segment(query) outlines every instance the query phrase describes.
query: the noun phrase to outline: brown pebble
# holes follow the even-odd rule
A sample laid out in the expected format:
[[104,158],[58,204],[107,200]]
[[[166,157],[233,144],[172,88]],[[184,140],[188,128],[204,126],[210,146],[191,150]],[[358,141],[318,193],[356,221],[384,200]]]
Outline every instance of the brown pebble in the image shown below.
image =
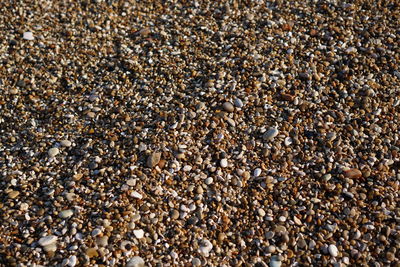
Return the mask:
[[160,161],[161,157],[161,153],[157,152],[155,152],[151,154],[147,159],[147,166],[150,168],[154,168]]
[[362,172],[360,170],[353,168],[354,169],[346,170],[345,172],[345,176],[348,178],[352,179],[356,179],[362,177]]
[[96,248],[90,248],[86,250],[86,254],[89,258],[98,257],[99,255]]

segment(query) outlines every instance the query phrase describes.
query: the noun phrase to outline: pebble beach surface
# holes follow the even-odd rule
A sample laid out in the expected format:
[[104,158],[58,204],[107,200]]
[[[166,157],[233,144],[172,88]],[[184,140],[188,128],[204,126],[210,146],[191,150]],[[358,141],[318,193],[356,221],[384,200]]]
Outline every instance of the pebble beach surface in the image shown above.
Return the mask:
[[111,1],[6,1],[0,1],[0,220],[0,266],[272,266],[400,266],[400,207],[399,203],[400,163],[400,7],[397,1]]

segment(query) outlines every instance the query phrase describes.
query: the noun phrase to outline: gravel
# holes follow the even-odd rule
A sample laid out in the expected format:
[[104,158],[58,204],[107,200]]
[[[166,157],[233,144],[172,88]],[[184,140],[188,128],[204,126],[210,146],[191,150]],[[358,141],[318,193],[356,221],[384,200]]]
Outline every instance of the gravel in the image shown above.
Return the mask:
[[350,266],[390,266],[400,261],[399,225],[400,143],[399,133],[400,89],[399,4],[395,1],[137,1],[46,1],[1,1],[0,142],[0,266]]

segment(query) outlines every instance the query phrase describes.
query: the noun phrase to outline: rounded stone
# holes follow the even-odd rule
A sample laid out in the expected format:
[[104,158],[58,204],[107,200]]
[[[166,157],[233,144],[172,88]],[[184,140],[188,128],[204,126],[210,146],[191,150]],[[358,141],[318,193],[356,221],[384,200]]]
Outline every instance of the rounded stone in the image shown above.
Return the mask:
[[276,137],[278,135],[279,131],[278,132],[277,128],[270,128],[269,130],[264,133],[263,138],[266,141],[270,141]]
[[56,242],[58,238],[57,236],[51,235],[50,236],[46,236],[39,239],[38,244],[42,246],[42,247],[51,245],[52,244]]
[[58,148],[54,147],[54,148],[49,149],[48,154],[50,157],[55,157],[60,152]]
[[74,214],[73,210],[69,209],[68,210],[64,210],[59,213],[59,217],[65,219],[70,217]]
[[228,102],[225,102],[223,105],[224,110],[228,112],[233,112],[234,110],[234,105],[233,107],[232,103]]
[[333,244],[330,244],[328,248],[328,250],[329,254],[333,257],[337,257],[338,255],[338,251],[337,247]]
[[222,168],[226,168],[228,166],[228,162],[226,158],[222,159],[221,158],[220,165]]
[[127,261],[126,267],[144,267],[145,265],[145,263],[143,259],[139,256],[136,256],[132,258]]
[[62,140],[60,143],[61,146],[66,147],[70,147],[72,144],[72,142],[68,140]]

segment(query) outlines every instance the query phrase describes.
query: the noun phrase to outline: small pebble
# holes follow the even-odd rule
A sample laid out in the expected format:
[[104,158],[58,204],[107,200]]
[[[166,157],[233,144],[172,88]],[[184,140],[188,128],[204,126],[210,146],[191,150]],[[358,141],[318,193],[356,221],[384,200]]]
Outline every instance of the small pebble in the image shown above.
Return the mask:
[[144,261],[141,257],[137,256],[134,257],[128,260],[126,266],[124,267],[143,267],[145,266],[145,262]]
[[23,39],[28,40],[34,40],[34,37],[32,32],[28,31],[29,32],[24,32],[23,35]]
[[234,105],[233,107],[232,103],[228,102],[225,102],[223,105],[224,110],[228,112],[233,112],[234,110]]
[[244,105],[241,99],[237,98],[234,100],[234,105],[239,108],[242,108]]
[[137,230],[134,230],[133,232],[136,238],[140,239],[144,237],[144,231],[141,229]]
[[362,177],[362,172],[360,170],[356,169],[353,168],[353,169],[346,170],[345,172],[345,176],[348,178],[352,179],[356,179]]
[[51,245],[52,244],[56,242],[58,238],[56,237],[58,236],[51,235],[50,236],[46,236],[39,239],[38,244],[42,246],[42,247]]
[[338,255],[338,251],[337,247],[333,244],[330,244],[328,248],[329,254],[333,257],[337,257]]
[[66,147],[70,147],[72,144],[72,142],[68,140],[62,140],[60,143],[61,146]]
[[48,155],[51,157],[55,157],[58,153],[59,155],[59,149],[55,147],[50,149],[49,148]]
[[269,141],[275,138],[278,134],[279,133],[277,129],[275,128],[271,128],[266,132],[264,133],[263,138],[265,141]]
[[59,213],[59,217],[65,219],[70,217],[74,214],[73,210],[69,209],[68,210],[64,210]]
[[260,168],[256,168],[253,173],[254,178],[255,177],[259,177],[262,171]]
[[193,258],[192,261],[192,265],[195,266],[201,266],[201,260],[198,258]]
[[147,161],[147,167],[152,168],[154,168],[160,161],[161,157],[161,153],[157,152],[156,152],[152,153],[152,154],[148,156]]
[[220,165],[222,168],[226,168],[228,166],[228,162],[226,158],[222,159],[221,158]]

